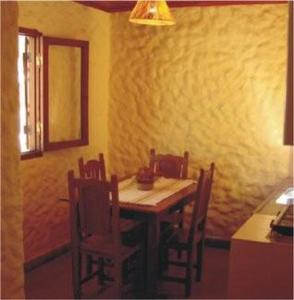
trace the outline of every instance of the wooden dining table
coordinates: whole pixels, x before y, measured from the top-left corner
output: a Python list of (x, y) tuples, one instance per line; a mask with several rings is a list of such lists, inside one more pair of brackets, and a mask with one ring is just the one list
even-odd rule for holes
[(157, 285), (158, 281), (159, 267), (159, 255), (160, 233), (160, 222), (171, 209), (179, 205), (185, 205), (193, 200), (193, 196), (196, 192), (197, 185), (195, 180), (187, 179), (176, 179), (160, 177), (156, 179), (152, 190), (148, 191), (142, 191), (138, 189), (135, 177), (132, 177), (119, 182), (119, 203), (121, 210), (136, 217), (144, 219), (147, 223), (147, 232), (146, 279), (146, 298), (156, 298), (158, 295)]

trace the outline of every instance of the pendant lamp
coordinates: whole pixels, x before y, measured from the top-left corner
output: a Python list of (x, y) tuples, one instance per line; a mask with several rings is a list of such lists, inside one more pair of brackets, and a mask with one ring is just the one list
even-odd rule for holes
[(159, 26), (172, 25), (176, 23), (171, 13), (165, 0), (152, 1), (138, 0), (128, 20), (133, 23), (148, 25)]

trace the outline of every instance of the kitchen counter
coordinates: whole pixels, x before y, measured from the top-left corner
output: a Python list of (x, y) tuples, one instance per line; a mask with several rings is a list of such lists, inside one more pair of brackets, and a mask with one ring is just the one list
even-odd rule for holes
[(287, 180), (281, 185), (256, 209), (254, 213), (240, 228), (234, 235), (231, 242), (229, 281), (229, 298), (239, 299), (240, 298), (258, 299), (262, 298), (273, 299), (293, 299), (293, 237), (284, 236), (271, 232), (270, 223), (285, 205), (275, 203), (279, 197), (287, 188), (291, 186), (292, 181)]
[[(283, 209), (285, 204), (282, 204), (277, 202), (281, 195), (291, 187), (293, 186), (293, 180), (289, 178), (283, 182), (269, 195), (265, 201), (264, 201), (255, 209), (254, 214), (263, 214), (267, 215), (276, 216), (279, 212), (282, 208)], [(291, 202), (291, 200), (288, 201)]]

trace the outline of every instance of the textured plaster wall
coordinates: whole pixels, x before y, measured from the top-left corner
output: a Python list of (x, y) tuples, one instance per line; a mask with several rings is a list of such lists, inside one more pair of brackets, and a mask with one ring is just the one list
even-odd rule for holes
[(18, 90), (16, 82), (17, 74), (17, 16), (18, 12), (16, 3), (2, 3), (1, 4), (1, 186), (1, 287), (1, 299), (19, 299), (24, 297), (23, 259), (23, 205), (21, 197), (19, 171), (19, 153), (18, 138), (17, 134), (18, 130)]
[(215, 161), (217, 169), (208, 216), (208, 234), (228, 238), (245, 220), (253, 210), (277, 184), (289, 175), (289, 148), (282, 145), (285, 92), (287, 9), (287, 5), (273, 5), (228, 6), (220, 7), (186, 8), (172, 10), (178, 23), (171, 27), (150, 27), (131, 24), (127, 19), (129, 14), (116, 14), (112, 17), (111, 92), (109, 115), (110, 132), (109, 147), (112, 172), (120, 173), (134, 173), (140, 165), (148, 162), (149, 149), (154, 146), (159, 152), (181, 154), (187, 149), (190, 153), (190, 176), (197, 174), (200, 167), (207, 167), (211, 161)]
[[(73, 2), (19, 2), (19, 26), (36, 29), (48, 36), (88, 40), (90, 44), (89, 51), (89, 146), (79, 147), (44, 153), (43, 157), (22, 161), (21, 167), (24, 208), (24, 240), (25, 260), (27, 261), (44, 254), (68, 242), (69, 236), (68, 203), (57, 200), (62, 197), (67, 197), (67, 184), (66, 175), (68, 170), (73, 168), (77, 170), (77, 157), (93, 158), (100, 152), (104, 152), (107, 160), (107, 135), (109, 66), (110, 44), (110, 18), (108, 14)], [(68, 114), (64, 110), (62, 114)]]

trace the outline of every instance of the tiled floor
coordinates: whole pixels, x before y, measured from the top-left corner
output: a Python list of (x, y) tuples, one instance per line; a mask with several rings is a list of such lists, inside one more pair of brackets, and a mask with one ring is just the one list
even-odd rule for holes
[[(26, 274), (25, 282), (26, 298), (29, 299), (72, 299), (71, 270), (71, 255), (68, 253), (53, 260), (41, 266)], [(199, 283), (193, 283), (192, 290), (191, 299), (225, 299), (227, 295), (227, 286), (229, 255), (229, 251), (227, 250), (212, 248), (206, 248), (205, 252), (204, 269), (202, 281)], [(160, 297), (163, 298), (179, 299), (184, 297), (184, 287), (182, 284), (165, 282), (160, 284)], [(86, 286), (83, 290), (83, 298), (111, 298), (111, 289), (105, 288), (97, 293), (96, 279), (93, 279), (91, 283)]]

